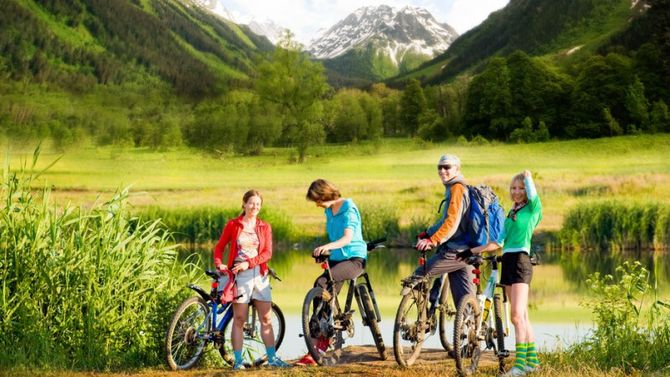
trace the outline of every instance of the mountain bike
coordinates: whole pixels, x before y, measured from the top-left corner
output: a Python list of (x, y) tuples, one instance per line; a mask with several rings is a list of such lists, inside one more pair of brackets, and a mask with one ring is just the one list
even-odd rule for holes
[[(316, 287), (309, 290), (304, 300), (302, 311), (302, 322), (303, 334), (308, 351), (314, 360), (320, 365), (335, 365), (341, 357), (345, 333), (348, 338), (353, 338), (355, 331), (353, 318), (352, 301), (355, 296), (362, 318), (363, 325), (369, 327), (373, 337), (379, 355), (382, 360), (386, 360), (387, 356), (379, 325), (381, 317), (377, 302), (367, 272), (364, 272), (356, 278), (347, 281), (348, 287), (345, 304), (342, 310), (330, 270), (330, 264), (328, 260), (329, 253), (324, 253), (314, 259), (326, 272), (326, 288)], [(386, 239), (378, 239), (367, 244), (368, 252), (381, 247)]]
[[(424, 342), (428, 336), (434, 335), (438, 326), (441, 345), (448, 352), (453, 350), (448, 338), (447, 331), (448, 325), (456, 312), (448, 300), (449, 285), (446, 273), (439, 278), (425, 276), (417, 276), (413, 275), (402, 280), (402, 298), (396, 314), (393, 335), (393, 346), (396, 362), (402, 367), (412, 366), (420, 354)], [(427, 251), (423, 250), (419, 259), (419, 265), (425, 267)], [(431, 297), (431, 292), (439, 292), (439, 297)], [(430, 289), (432, 280), (434, 288)]]
[[(474, 266), (473, 273), (476, 277), (472, 280), (476, 286), (476, 295), (470, 294), (463, 297), (458, 306), (454, 326), (453, 346), (455, 350), (454, 354), (458, 373), (462, 376), (467, 376), (475, 373), (477, 369), (482, 350), (482, 341), (485, 350), (492, 349), (499, 360), (499, 370), (503, 371), (504, 359), (509, 356), (509, 351), (505, 349), (504, 339), (509, 333), (509, 305), (503, 286), (498, 283), (498, 268), (501, 257), (496, 255), (486, 256), (475, 255), (468, 258), (465, 262)], [(480, 266), (485, 262), (491, 266), (491, 274), (483, 291), (480, 279), (481, 273)], [(489, 316), (491, 306), (493, 306), (493, 317)]]
[[(165, 343), (166, 351), (166, 360), (171, 370), (184, 370), (195, 366), (203, 354), (206, 347), (211, 344), (219, 351), (220, 355), (227, 364), (233, 365), (234, 361), (232, 345), (230, 341), (233, 324), (233, 307), (232, 302), (223, 302), (221, 293), (218, 287), (218, 280), (221, 275), (216, 271), (204, 271), (212, 280), (210, 293), (196, 285), (190, 283), (189, 288), (195, 291), (198, 295), (187, 299), (178, 307), (172, 319), (168, 329)], [(255, 301), (251, 301), (248, 317), (243, 328), (243, 353), (245, 367), (257, 366), (266, 362), (265, 347), (260, 334), (261, 325), (259, 316), (255, 307)], [(283, 313), (276, 304), (272, 303), (271, 307), (272, 325), (275, 337), (275, 348), (278, 350), (283, 340), (285, 329), (285, 321)], [(281, 281), (274, 271), (269, 269), (270, 276), (276, 280)]]

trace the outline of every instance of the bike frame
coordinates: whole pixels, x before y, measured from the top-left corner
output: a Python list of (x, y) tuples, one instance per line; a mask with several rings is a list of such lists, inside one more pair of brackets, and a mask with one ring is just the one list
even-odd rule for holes
[[(479, 268), (481, 263), (476, 263), (473, 272), (476, 276), (473, 280), (477, 288), (476, 295), (479, 307), (484, 310), (477, 328), (482, 329), (485, 322), (488, 327), (494, 329), (493, 318), (490, 314), (496, 287), (501, 289), (502, 295), (503, 312), (504, 328), (505, 334), (502, 336), (508, 336), (510, 324), (509, 317), (509, 303), (503, 286), (499, 284), (499, 270), (498, 266), (499, 262), (497, 254), (486, 257), (476, 257), (487, 261), (491, 264), (492, 268), (491, 274), (484, 289), (482, 289), (480, 279), (481, 271)], [(502, 352), (506, 350), (498, 350), (498, 352)]]
[[(188, 286), (202, 297), (210, 308), (207, 321), (199, 326), (197, 330), (198, 336), (208, 341), (213, 341), (216, 336), (222, 331), (226, 323), (230, 321), (234, 315), (232, 302), (220, 303), (218, 297), (218, 276), (208, 273), (208, 275), (214, 279), (211, 285), (211, 291), (209, 294), (197, 285), (191, 284)], [(251, 321), (248, 317), (244, 327), (244, 331), (253, 331), (248, 336), (253, 337), (254, 326), (248, 326), (249, 323), (255, 323), (257, 314), (255, 308), (251, 307)], [(206, 332), (201, 331), (206, 324), (210, 324), (210, 331)], [(219, 315), (223, 318), (218, 319)]]
[(332, 277), (329, 261), (327, 260), (321, 263), (322, 268), (328, 272), (328, 280), (326, 284), (326, 290), (333, 295), (335, 300), (334, 302), (339, 312), (343, 314), (350, 312), (354, 296), (355, 296), (357, 304), (361, 313), (362, 318), (366, 316), (366, 314), (357, 289), (353, 288), (358, 285), (359, 278), (365, 281), (360, 284), (365, 284), (370, 294), (370, 297), (373, 303), (377, 322), (381, 322), (381, 317), (376, 298), (369, 279), (368, 273), (365, 271), (357, 277), (346, 281), (348, 286), (344, 310), (341, 309), (339, 301), (338, 295), (335, 295), (334, 285), (335, 283)]

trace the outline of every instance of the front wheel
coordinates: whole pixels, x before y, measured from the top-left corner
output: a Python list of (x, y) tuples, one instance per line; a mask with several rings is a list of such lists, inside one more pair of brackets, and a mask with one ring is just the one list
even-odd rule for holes
[(460, 376), (469, 376), (476, 372), (481, 354), (481, 346), (479, 337), (479, 333), (481, 314), (477, 300), (474, 295), (466, 295), (461, 300), (457, 309), (454, 325), (454, 337), (453, 341), (454, 353), (457, 370)]
[(453, 305), (450, 304), (448, 299), (449, 295), (449, 281), (445, 275), (440, 295), (439, 329), (440, 341), (445, 351), (449, 352), (453, 351), (452, 345), (449, 341), (449, 335), (447, 330), (452, 322), (456, 311), (453, 309)]
[[(336, 329), (334, 317), (340, 313), (333, 313), (336, 307), (333, 303), (336, 298), (333, 297), (322, 288), (318, 287), (313, 287), (307, 294), (304, 300), (302, 311), (302, 325), (305, 342), (309, 353), (316, 362), (320, 365), (333, 365), (338, 362), (342, 352), (343, 337), (341, 328)], [(324, 294), (330, 300), (324, 300)]]
[[(256, 366), (263, 364), (267, 360), (266, 349), (261, 336), (261, 321), (253, 301), (249, 307), (248, 316), (243, 328), (243, 348), (242, 348), (245, 367)], [(272, 303), (271, 312), (271, 323), (274, 335), (274, 341), (275, 349), (279, 351), (285, 332), (285, 318), (280, 308), (274, 303)], [(231, 338), (232, 340), (233, 316), (224, 324), (222, 329), (223, 339), (219, 352), (224, 361), (230, 365), (234, 365), (234, 356)]]
[(407, 367), (413, 365), (420, 354), (426, 335), (426, 330), (429, 330), (426, 311), (427, 297), (425, 290), (411, 289), (408, 293), (403, 296), (398, 308), (394, 324), (393, 345), (395, 358), (398, 364), (403, 367)]
[(505, 351), (505, 335), (503, 326), (502, 309), (502, 299), (500, 294), (494, 294), (493, 300), (495, 319), (495, 333), (497, 344), (497, 353), (499, 360), (499, 369), (502, 371), (504, 368), (504, 360), (507, 354)]
[(169, 366), (173, 370), (183, 370), (188, 369), (196, 365), (203, 353), (203, 351), (208, 342), (206, 339), (210, 330), (209, 315), (209, 307), (201, 297), (191, 297), (183, 302), (178, 308), (171, 321), (167, 332), (165, 345), (166, 353), (166, 360)]
[(381, 360), (386, 360), (387, 356), (385, 347), (379, 326), (377, 321), (376, 314), (371, 297), (366, 286), (364, 285), (359, 285), (358, 289), (360, 300), (362, 304), (361, 310), (365, 313), (365, 318), (367, 326), (370, 328), (376, 347), (380, 356)]

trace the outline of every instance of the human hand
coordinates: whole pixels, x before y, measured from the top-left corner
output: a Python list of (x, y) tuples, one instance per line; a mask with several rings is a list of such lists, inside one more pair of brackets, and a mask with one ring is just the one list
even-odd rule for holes
[(249, 267), (249, 262), (240, 262), (233, 266), (232, 270), (230, 271), (236, 274), (241, 271), (247, 270)]
[(227, 270), (228, 268), (226, 264), (220, 263), (217, 267), (218, 270), (223, 271)]
[(424, 239), (422, 239), (418, 241), (416, 245), (416, 249), (420, 251), (424, 251), (432, 249), (434, 245), (432, 241), (428, 238)]
[(330, 250), (324, 245), (316, 247), (313, 251), (311, 255), (315, 258), (320, 256), (323, 254), (328, 252)]
[(523, 174), (524, 176), (524, 177), (528, 178), (532, 176), (531, 172), (528, 170), (524, 170)]
[(429, 238), (428, 232), (424, 231), (422, 232), (417, 235), (417, 239), (420, 239), (418, 240)]
[(471, 249), (466, 249), (456, 254), (456, 259), (460, 261), (464, 261), (474, 255)]

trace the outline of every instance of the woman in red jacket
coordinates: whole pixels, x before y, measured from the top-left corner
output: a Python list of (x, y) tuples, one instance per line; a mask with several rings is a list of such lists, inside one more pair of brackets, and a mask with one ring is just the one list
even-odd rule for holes
[[(274, 335), (271, 322), (271, 292), (269, 280), (267, 263), (272, 257), (272, 231), (270, 225), (257, 217), (262, 205), (262, 196), (257, 190), (248, 190), (243, 197), (243, 213), (238, 217), (229, 221), (226, 225), (214, 250), (214, 264), (220, 270), (230, 269), (232, 273), (236, 274), (236, 290), (233, 305), (234, 318), (231, 337), (235, 358), (234, 369), (244, 369), (242, 354), (243, 336), (243, 326), (248, 315), (249, 303), (254, 299), (261, 323), (261, 336), (265, 345), (270, 366), (285, 367), (289, 365), (275, 355)], [(223, 253), (226, 245), (230, 245), (227, 263), (223, 264)]]

